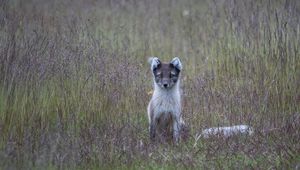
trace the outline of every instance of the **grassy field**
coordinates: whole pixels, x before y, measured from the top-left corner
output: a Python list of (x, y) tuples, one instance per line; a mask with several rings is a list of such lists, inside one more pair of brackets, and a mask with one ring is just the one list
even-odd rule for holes
[[(257, 0), (247, 1), (225, 0), (109, 0), (98, 1), (94, 0), (2, 0), (0, 5), (0, 169), (202, 169), (300, 169), (300, 0)], [(176, 146), (162, 143), (150, 143), (146, 110), (152, 88), (152, 76), (146, 59), (150, 56), (157, 56), (166, 62), (178, 55), (184, 65), (181, 80), (184, 101), (183, 116), (190, 130), (189, 139)], [(253, 136), (237, 136), (229, 138), (216, 138), (195, 140), (195, 135), (206, 127), (237, 125), (246, 124), (254, 127), (255, 131)]]

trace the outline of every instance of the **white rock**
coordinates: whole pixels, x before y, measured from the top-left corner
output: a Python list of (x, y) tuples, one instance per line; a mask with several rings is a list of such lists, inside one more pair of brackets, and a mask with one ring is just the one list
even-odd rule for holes
[(234, 125), (236, 126), (220, 127), (215, 127), (204, 129), (200, 134), (196, 135), (195, 142), (194, 146), (196, 146), (197, 141), (201, 138), (206, 138), (218, 136), (225, 137), (229, 137), (235, 135), (242, 134), (249, 135), (249, 136), (253, 134), (254, 133), (254, 129), (251, 127), (247, 125)]

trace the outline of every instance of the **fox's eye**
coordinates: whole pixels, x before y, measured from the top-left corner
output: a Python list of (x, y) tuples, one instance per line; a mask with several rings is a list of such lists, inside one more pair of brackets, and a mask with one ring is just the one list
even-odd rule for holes
[(162, 75), (160, 71), (159, 73), (156, 74), (158, 78), (159, 77)]
[(176, 73), (172, 72), (171, 72), (170, 76), (172, 77), (176, 76)]

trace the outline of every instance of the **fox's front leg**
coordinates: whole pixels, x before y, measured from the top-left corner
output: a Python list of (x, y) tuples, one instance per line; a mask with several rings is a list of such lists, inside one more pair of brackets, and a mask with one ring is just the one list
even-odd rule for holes
[(176, 116), (173, 120), (173, 138), (175, 143), (177, 144), (179, 141), (181, 127), (180, 125), (180, 121), (179, 123), (180, 119), (177, 117)]
[(150, 102), (147, 109), (148, 113), (149, 127), (149, 134), (150, 140), (154, 141), (156, 133), (156, 125), (155, 121), (153, 107), (152, 108), (152, 103), (150, 100)]
[(149, 132), (150, 130), (150, 138), (153, 142), (155, 140), (156, 132), (156, 125), (155, 120), (152, 119), (150, 123)]

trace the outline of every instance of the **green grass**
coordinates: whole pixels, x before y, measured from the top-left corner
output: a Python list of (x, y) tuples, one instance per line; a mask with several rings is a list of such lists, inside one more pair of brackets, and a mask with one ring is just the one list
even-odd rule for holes
[[(195, 0), (183, 1), (166, 0), (160, 1), (98, 1), (90, 0), (62, 1), (6, 0), (0, 3), (0, 111), (0, 167), (4, 169), (271, 169), (293, 169), (299, 166), (300, 91), (300, 3), (296, 1), (251, 1), (247, 2)], [(148, 137), (148, 124), (146, 108), (151, 96), (147, 94), (152, 90), (152, 78), (147, 60), (148, 56), (157, 56), (165, 62), (178, 55), (184, 64), (181, 80), (183, 95), (183, 116), (190, 129), (190, 138), (176, 146), (167, 144), (151, 143)], [(242, 136), (226, 139), (218, 139), (198, 140), (195, 148), (195, 135), (206, 127), (235, 125), (247, 124), (255, 128), (255, 136), (247, 137)]]

